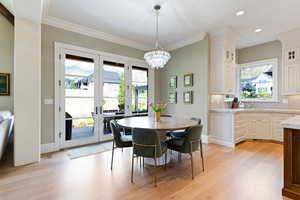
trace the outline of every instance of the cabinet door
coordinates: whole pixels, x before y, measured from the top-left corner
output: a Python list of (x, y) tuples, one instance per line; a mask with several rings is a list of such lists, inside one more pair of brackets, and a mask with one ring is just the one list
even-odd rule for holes
[(290, 118), (294, 116), (293, 114), (278, 114), (274, 116), (273, 115), (272, 126), (272, 140), (278, 141), (282, 142), (283, 140), (283, 127), (281, 126), (281, 122)]
[(246, 131), (247, 135), (246, 133), (248, 139), (256, 139), (257, 135), (257, 129), (256, 120), (254, 119), (250, 119), (248, 123), (248, 129)]
[(225, 84), (225, 92), (229, 94), (234, 94), (235, 92), (235, 84), (236, 76), (235, 67), (233, 65), (229, 64), (225, 67), (225, 80), (224, 78)]
[(297, 87), (298, 83), (297, 77), (298, 75), (299, 74), (297, 69), (297, 65), (287, 65), (286, 67), (285, 80), (285, 92), (291, 94), (296, 93), (298, 86)]
[(271, 139), (271, 123), (269, 119), (258, 119), (256, 122), (256, 132), (257, 134), (255, 138), (253, 139), (261, 139), (266, 140)]
[(235, 119), (234, 124), (235, 122), (235, 128), (234, 137), (235, 143), (241, 142), (242, 141), (246, 138), (248, 127), (248, 119), (246, 115), (242, 113), (241, 114), (237, 114), (235, 115)]
[(288, 48), (286, 49), (284, 54), (285, 56), (285, 64), (288, 65), (292, 65), (299, 64), (300, 60), (300, 54), (299, 56), (300, 51), (299, 47), (291, 47), (293, 48)]

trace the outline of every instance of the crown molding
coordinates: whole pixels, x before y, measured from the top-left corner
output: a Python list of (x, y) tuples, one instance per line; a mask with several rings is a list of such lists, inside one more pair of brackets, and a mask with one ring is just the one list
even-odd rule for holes
[(183, 47), (200, 41), (204, 39), (207, 34), (208, 33), (203, 32), (201, 33), (196, 35), (196, 36), (183, 40), (180, 41), (173, 44), (171, 44), (167, 46), (166, 47), (167, 50), (172, 51)]
[[(66, 30), (81, 34), (100, 39), (118, 44), (123, 45), (141, 50), (146, 51), (150, 49), (151, 49), (151, 47), (147, 45), (140, 43), (114, 35), (102, 32), (98, 30), (90, 28), (77, 24), (73, 23), (53, 17), (49, 16), (44, 16), (42, 23), (48, 25), (52, 26)], [(45, 10), (44, 13), (46, 12)]]

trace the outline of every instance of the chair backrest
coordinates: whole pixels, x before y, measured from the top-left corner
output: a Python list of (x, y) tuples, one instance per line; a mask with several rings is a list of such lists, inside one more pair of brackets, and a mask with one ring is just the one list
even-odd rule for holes
[(146, 129), (134, 128), (132, 137), (133, 143), (133, 150), (136, 155), (145, 157), (154, 158), (155, 156), (155, 151), (156, 153), (156, 157), (160, 157), (162, 154), (161, 143), (160, 136), (158, 132), (154, 130)]
[(193, 117), (190, 119), (198, 122), (198, 125), (201, 125), (201, 120), (202, 119)]
[(198, 150), (202, 134), (203, 125), (199, 125), (192, 127), (188, 129), (187, 128), (187, 133), (184, 140), (183, 147), (185, 153), (189, 153), (190, 151), (191, 146), (190, 146), (192, 143), (192, 152)]
[(122, 146), (121, 133), (120, 128), (116, 121), (114, 120), (110, 120), (110, 126), (114, 139), (116, 147), (120, 147)]
[(161, 117), (172, 117), (172, 115), (166, 114), (162, 114)]
[(9, 139), (12, 133), (13, 129), (14, 120), (14, 116), (6, 116), (2, 118), (1, 117), (0, 126), (0, 161), (2, 157), (4, 152), (5, 152), (6, 147), (9, 141)]

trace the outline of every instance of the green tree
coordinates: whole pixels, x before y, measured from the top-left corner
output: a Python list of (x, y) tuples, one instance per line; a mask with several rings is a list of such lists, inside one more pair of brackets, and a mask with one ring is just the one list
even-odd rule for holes
[(256, 98), (257, 96), (256, 91), (256, 87), (253, 85), (249, 83), (245, 83), (247, 84), (243, 87), (242, 88), (242, 98)]
[(124, 108), (125, 102), (125, 86), (124, 73), (123, 75), (122, 73), (120, 82), (119, 86), (118, 99), (119, 108), (121, 106), (123, 106)]

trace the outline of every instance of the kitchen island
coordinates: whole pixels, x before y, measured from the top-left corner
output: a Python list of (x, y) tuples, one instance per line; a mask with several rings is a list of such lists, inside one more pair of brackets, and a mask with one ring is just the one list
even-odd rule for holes
[(284, 186), (282, 190), (282, 194), (287, 197), (297, 200), (300, 200), (300, 117), (299, 115), (292, 118), (286, 120), (281, 123), (281, 124), (284, 129)]

